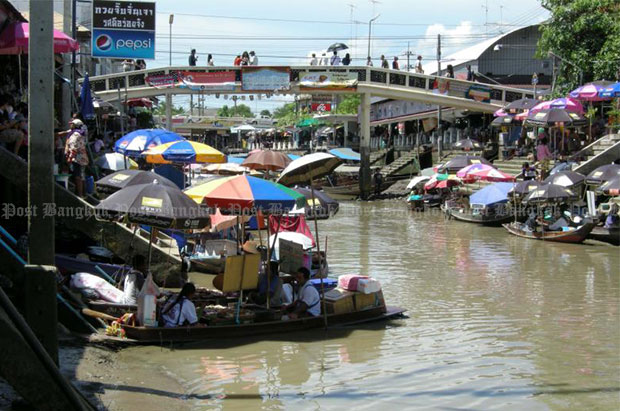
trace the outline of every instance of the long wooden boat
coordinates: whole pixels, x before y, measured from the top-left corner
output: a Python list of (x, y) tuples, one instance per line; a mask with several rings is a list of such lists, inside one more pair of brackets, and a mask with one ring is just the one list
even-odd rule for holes
[(471, 209), (459, 208), (449, 208), (445, 211), (449, 214), (449, 216), (459, 221), (474, 223), (491, 226), (499, 226), (505, 223), (508, 223), (515, 218), (509, 213), (495, 214), (487, 214), (483, 212), (474, 214)]
[(553, 231), (533, 232), (522, 229), (523, 225), (520, 223), (503, 224), (502, 226), (510, 233), (519, 237), (531, 239), (569, 243), (581, 243), (586, 239), (594, 227), (594, 223), (588, 222), (574, 229), (567, 231)]
[[(163, 328), (165, 327), (147, 327), (123, 325), (127, 339), (120, 340), (128, 343), (157, 344), (181, 342), (216, 340), (227, 338), (249, 337), (267, 334), (279, 334), (283, 337), (288, 333), (325, 327), (323, 316), (309, 317), (286, 321), (280, 320), (242, 324)], [(389, 319), (403, 315), (406, 310), (396, 307), (379, 306), (364, 310), (338, 314), (331, 314), (327, 316), (328, 326), (345, 326)]]
[(66, 273), (72, 273), (83, 272), (98, 275), (100, 274), (95, 267), (97, 266), (113, 279), (120, 273), (129, 271), (131, 267), (122, 265), (97, 262), (75, 258), (67, 255), (59, 254), (55, 254), (55, 263), (61, 272)]
[(609, 243), (616, 246), (620, 245), (620, 227), (614, 227), (610, 228), (598, 227), (598, 226), (593, 228), (588, 237), (595, 240)]

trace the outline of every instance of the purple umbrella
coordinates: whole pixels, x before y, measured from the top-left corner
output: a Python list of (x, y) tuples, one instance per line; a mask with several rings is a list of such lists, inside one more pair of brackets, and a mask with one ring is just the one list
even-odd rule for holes
[(570, 97), (586, 101), (602, 101), (610, 98), (599, 96), (599, 92), (606, 87), (614, 83), (607, 81), (598, 81), (583, 85), (574, 90), (570, 92)]

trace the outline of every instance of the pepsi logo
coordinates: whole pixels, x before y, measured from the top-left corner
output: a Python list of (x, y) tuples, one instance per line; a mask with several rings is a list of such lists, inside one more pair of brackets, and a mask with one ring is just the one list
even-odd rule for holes
[(119, 145), (121, 149), (122, 148), (125, 148), (128, 144), (129, 143), (126, 139), (125, 141), (121, 141)]
[(95, 42), (98, 49), (102, 51), (106, 51), (110, 49), (111, 48), (113, 43), (111, 38), (107, 35), (103, 34), (98, 37), (97, 37)]

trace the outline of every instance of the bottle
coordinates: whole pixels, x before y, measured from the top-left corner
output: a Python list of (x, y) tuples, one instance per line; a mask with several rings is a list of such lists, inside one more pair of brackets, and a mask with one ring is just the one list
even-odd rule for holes
[(151, 273), (149, 272), (143, 286), (138, 295), (138, 306), (137, 319), (138, 325), (148, 327), (157, 327), (156, 308), (156, 299), (159, 294), (159, 290), (157, 286), (154, 282)]

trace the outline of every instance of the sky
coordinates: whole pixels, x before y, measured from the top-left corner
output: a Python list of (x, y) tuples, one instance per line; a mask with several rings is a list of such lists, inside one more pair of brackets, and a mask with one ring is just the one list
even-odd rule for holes
[[(372, 26), (371, 55), (376, 66), (382, 53), (390, 61), (398, 55), (402, 68), (406, 63), (407, 49), (413, 56), (411, 64), (418, 55), (422, 55), (425, 62), (436, 59), (437, 34), (442, 34), (442, 56), (446, 55), (517, 27), (538, 23), (547, 18), (549, 14), (540, 4), (540, 0), (505, 1), (501, 0), (318, 0), (306, 1), (282, 0), (246, 0), (224, 1), (202, 0), (157, 0), (156, 61), (146, 61), (149, 68), (168, 66), (170, 54), (170, 35), (169, 14), (175, 14), (172, 29), (172, 65), (186, 65), (189, 52), (194, 47), (199, 57), (198, 65), (206, 64), (207, 54), (212, 53), (216, 65), (231, 65), (235, 56), (245, 51), (255, 50), (261, 65), (286, 65), (307, 64), (310, 54), (315, 51), (318, 55), (333, 43), (340, 42), (347, 44), (354, 64), (364, 65), (368, 46), (368, 20), (378, 15)], [(272, 109), (285, 103), (288, 99), (276, 96), (268, 100), (245, 101), (253, 110)], [(218, 107), (231, 102), (211, 97), (206, 102), (207, 107)], [(189, 97), (175, 97), (175, 104), (187, 105)]]

